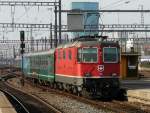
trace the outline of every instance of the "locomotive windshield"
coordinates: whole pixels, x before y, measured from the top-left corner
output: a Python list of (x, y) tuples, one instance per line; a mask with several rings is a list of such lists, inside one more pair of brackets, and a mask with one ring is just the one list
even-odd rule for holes
[(96, 48), (83, 48), (81, 49), (82, 48), (78, 49), (78, 61), (80, 62), (93, 63), (97, 62), (98, 60), (98, 49)]
[(103, 62), (106, 63), (117, 63), (119, 59), (118, 56), (118, 49), (115, 47), (104, 47), (103, 50)]

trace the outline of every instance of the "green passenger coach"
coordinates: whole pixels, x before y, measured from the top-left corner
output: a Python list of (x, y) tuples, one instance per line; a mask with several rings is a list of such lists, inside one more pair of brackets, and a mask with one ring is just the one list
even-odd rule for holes
[(36, 79), (40, 82), (54, 82), (54, 50), (49, 50), (51, 51), (34, 53), (25, 54), (24, 56), (23, 65), (24, 63), (23, 67), (23, 71), (26, 77), (30, 77)]

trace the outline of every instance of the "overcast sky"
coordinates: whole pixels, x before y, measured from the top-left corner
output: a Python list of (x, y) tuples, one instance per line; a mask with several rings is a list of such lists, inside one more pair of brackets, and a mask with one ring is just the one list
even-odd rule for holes
[[(30, 6), (24, 7), (12, 7), (12, 8), (8, 6), (0, 6), (0, 23), (4, 23), (7, 22), (11, 23), (12, 21), (12, 13), (14, 10), (14, 21), (17, 23), (49, 23), (54, 20), (54, 16), (53, 18), (50, 18), (54, 15), (50, 12), (52, 12), (52, 7), (28, 7)], [(144, 9), (150, 9), (150, 0), (62, 0), (62, 8), (65, 9), (70, 9), (71, 7), (71, 2), (99, 2), (99, 5), (100, 9), (140, 9), (143, 4)], [(101, 17), (103, 24), (140, 24), (141, 18), (141, 14), (139, 13), (103, 13), (101, 16)], [(6, 37), (6, 39), (15, 39), (19, 37), (19, 32), (16, 37), (16, 32), (11, 31), (13, 30), (4, 29), (0, 28), (0, 39), (3, 39), (1, 38)], [(150, 13), (145, 13), (147, 14), (144, 14), (145, 23), (150, 24)], [(47, 36), (48, 34), (48, 32), (37, 32), (33, 35), (36, 36)], [(63, 13), (63, 18), (62, 22), (65, 23), (66, 23), (65, 13), (64, 15)], [(52, 0), (40, 0), (42, 1), (50, 1)], [(39, 0), (32, 0), (33, 1), (41, 1)], [(26, 0), (19, 0), (18, 1), (24, 1)], [(28, 36), (31, 34), (27, 34)], [(13, 1), (13, 0), (11, 0), (9, 1)], [(32, 1), (30, 0), (28, 0), (28, 1)], [(2, 0), (5, 1), (7, 0)], [(15, 1), (17, 1), (17, 0), (14, 0)]]

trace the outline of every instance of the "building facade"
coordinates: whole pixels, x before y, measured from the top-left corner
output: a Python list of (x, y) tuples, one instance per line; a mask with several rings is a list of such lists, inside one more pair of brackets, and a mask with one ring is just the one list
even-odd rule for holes
[[(86, 30), (90, 30), (92, 31), (90, 32), (82, 32), (74, 33), (74, 35), (75, 37), (89, 35), (93, 35), (91, 36), (96, 35), (98, 35), (98, 31), (94, 31), (94, 33), (92, 30), (98, 30), (99, 18), (100, 14), (99, 16), (99, 13), (88, 12), (87, 14), (87, 12), (83, 14), (84, 18), (83, 16), (84, 21), (83, 19), (84, 24), (83, 22), (84, 28)], [(99, 8), (99, 3), (97, 2), (72, 2), (72, 10), (98, 10)]]

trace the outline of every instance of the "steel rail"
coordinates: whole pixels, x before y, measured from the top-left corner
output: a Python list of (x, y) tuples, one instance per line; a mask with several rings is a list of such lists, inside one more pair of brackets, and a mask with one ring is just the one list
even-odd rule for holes
[[(11, 85), (7, 82), (4, 84), (11, 88), (17, 91), (21, 92), (30, 96), (42, 103), (44, 104), (55, 113), (62, 113), (62, 111), (61, 111), (49, 103), (48, 102), (37, 95), (35, 94), (31, 94), (22, 90), (19, 89)], [(12, 72), (7, 74), (18, 76), (20, 76), (20, 74), (16, 74), (15, 72)], [(28, 111), (27, 113), (29, 113)], [(11, 77), (10, 78), (11, 80)], [(9, 79), (9, 78), (8, 77), (8, 79)], [(22, 113), (22, 112), (21, 111), (21, 113)]]
[[(0, 89), (0, 91), (2, 91), (5, 95), (9, 97), (14, 101), (16, 102), (14, 103), (17, 103), (20, 107), (19, 106), (19, 111), (21, 106), (21, 108), (22, 108), (20, 112), (21, 113), (30, 113), (24, 105), (13, 95), (9, 92), (4, 90)], [(16, 110), (18, 109), (16, 108), (15, 108)]]

